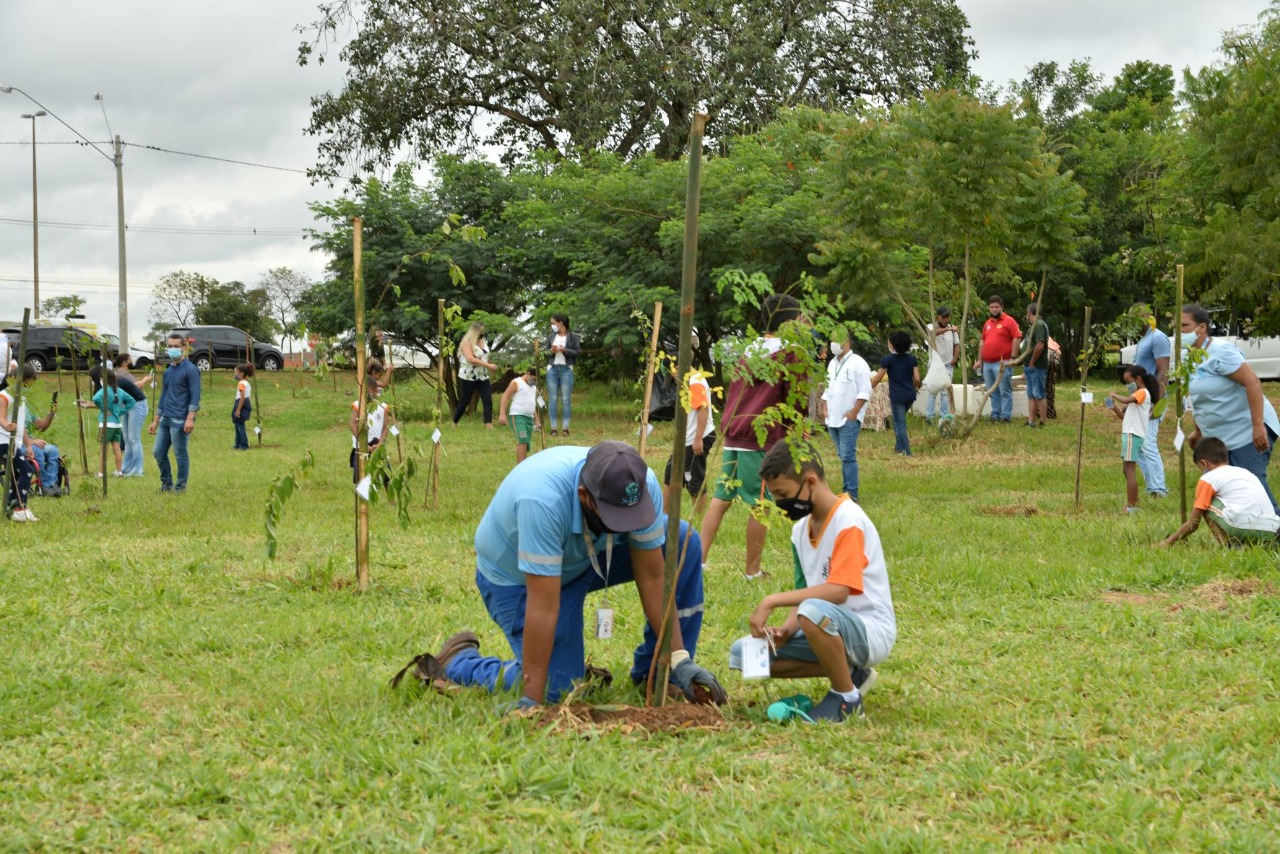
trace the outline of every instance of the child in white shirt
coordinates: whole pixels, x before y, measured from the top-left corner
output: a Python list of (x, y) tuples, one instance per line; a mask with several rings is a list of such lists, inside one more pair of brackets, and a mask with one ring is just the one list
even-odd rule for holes
[(1202, 519), (1206, 521), (1215, 538), (1224, 545), (1234, 546), (1249, 543), (1277, 544), (1280, 531), (1280, 516), (1276, 515), (1266, 491), (1255, 474), (1245, 469), (1229, 465), (1228, 449), (1219, 438), (1200, 438), (1194, 449), (1193, 458), (1202, 475), (1197, 485), (1193, 509), (1185, 523), (1159, 545), (1169, 546), (1194, 532)]
[(542, 428), (537, 412), (537, 389), (536, 368), (530, 365), (521, 375), (514, 378), (508, 385), (500, 401), (499, 425), (508, 425), (508, 411), (510, 415), (510, 423), (516, 438), (516, 455), (518, 464), (527, 458), (534, 430)]
[(1121, 455), (1127, 493), (1126, 513), (1134, 513), (1138, 507), (1138, 489), (1136, 472), (1153, 407), (1160, 397), (1159, 381), (1139, 365), (1129, 365), (1123, 375), (1131, 396), (1109, 391), (1106, 404), (1122, 422), (1121, 445)]

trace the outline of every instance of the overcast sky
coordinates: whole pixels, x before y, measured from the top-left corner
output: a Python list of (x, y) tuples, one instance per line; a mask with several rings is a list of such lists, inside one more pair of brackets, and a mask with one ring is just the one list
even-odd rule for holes
[[(300, 68), (295, 59), (302, 36), (293, 29), (314, 17), (315, 0), (221, 0), (215, 3), (179, 3), (157, 0), (44, 0), (35, 3), (10, 0), (0, 13), (0, 82), (22, 89), (110, 155), (108, 126), (123, 138), (130, 333), (136, 342), (147, 329), (151, 289), (164, 273), (181, 269), (254, 285), (269, 268), (286, 266), (316, 279), (322, 276), (325, 262), (299, 234), (314, 223), (307, 203), (337, 195), (299, 173), (315, 162), (315, 141), (304, 134), (311, 95), (340, 87), (342, 69), (334, 62)], [(1089, 58), (1109, 78), (1135, 58), (1168, 63), (1177, 71), (1214, 62), (1223, 32), (1254, 23), (1268, 0), (1078, 0), (1074, 4), (1034, 0), (960, 0), (980, 55), (973, 68), (982, 78), (1001, 84), (1018, 77), (1034, 62)], [(41, 298), (71, 293), (87, 297), (89, 319), (117, 327), (116, 175), (112, 163), (51, 117), (37, 119)], [(19, 117), (40, 108), (16, 92), (0, 95), (0, 322), (19, 318), (32, 293), (31, 121)], [(300, 171), (289, 172), (195, 158), (190, 153)], [(186, 154), (168, 154), (143, 147), (152, 146)], [(102, 92), (107, 116), (93, 95)]]

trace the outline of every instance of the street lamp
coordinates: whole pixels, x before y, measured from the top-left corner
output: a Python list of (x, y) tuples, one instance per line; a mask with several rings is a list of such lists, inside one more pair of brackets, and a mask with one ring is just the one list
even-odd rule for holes
[(38, 210), (37, 158), (36, 143), (36, 118), (48, 116), (47, 111), (40, 110), (30, 114), (21, 114), (22, 118), (31, 120), (32, 143), (33, 230), (33, 285), (34, 317), (38, 319), (40, 315), (39, 270)]

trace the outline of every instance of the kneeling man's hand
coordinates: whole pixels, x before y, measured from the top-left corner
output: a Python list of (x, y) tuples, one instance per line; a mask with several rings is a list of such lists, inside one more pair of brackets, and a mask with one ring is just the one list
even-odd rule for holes
[(670, 671), (670, 680), (680, 688), (687, 700), (696, 702), (700, 699), (695, 688), (700, 687), (706, 691), (713, 703), (721, 705), (727, 702), (727, 694), (713, 674), (690, 659), (686, 659)]

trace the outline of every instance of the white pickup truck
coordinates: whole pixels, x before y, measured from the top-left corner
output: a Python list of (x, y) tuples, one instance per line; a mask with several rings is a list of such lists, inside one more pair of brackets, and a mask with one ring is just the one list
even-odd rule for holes
[[(1252, 336), (1247, 338), (1233, 335), (1216, 336), (1220, 340), (1227, 340), (1241, 349), (1247, 362), (1262, 380), (1280, 380), (1280, 336)], [(1130, 364), (1133, 360), (1137, 344), (1131, 344), (1121, 349), (1120, 360), (1122, 365)]]

